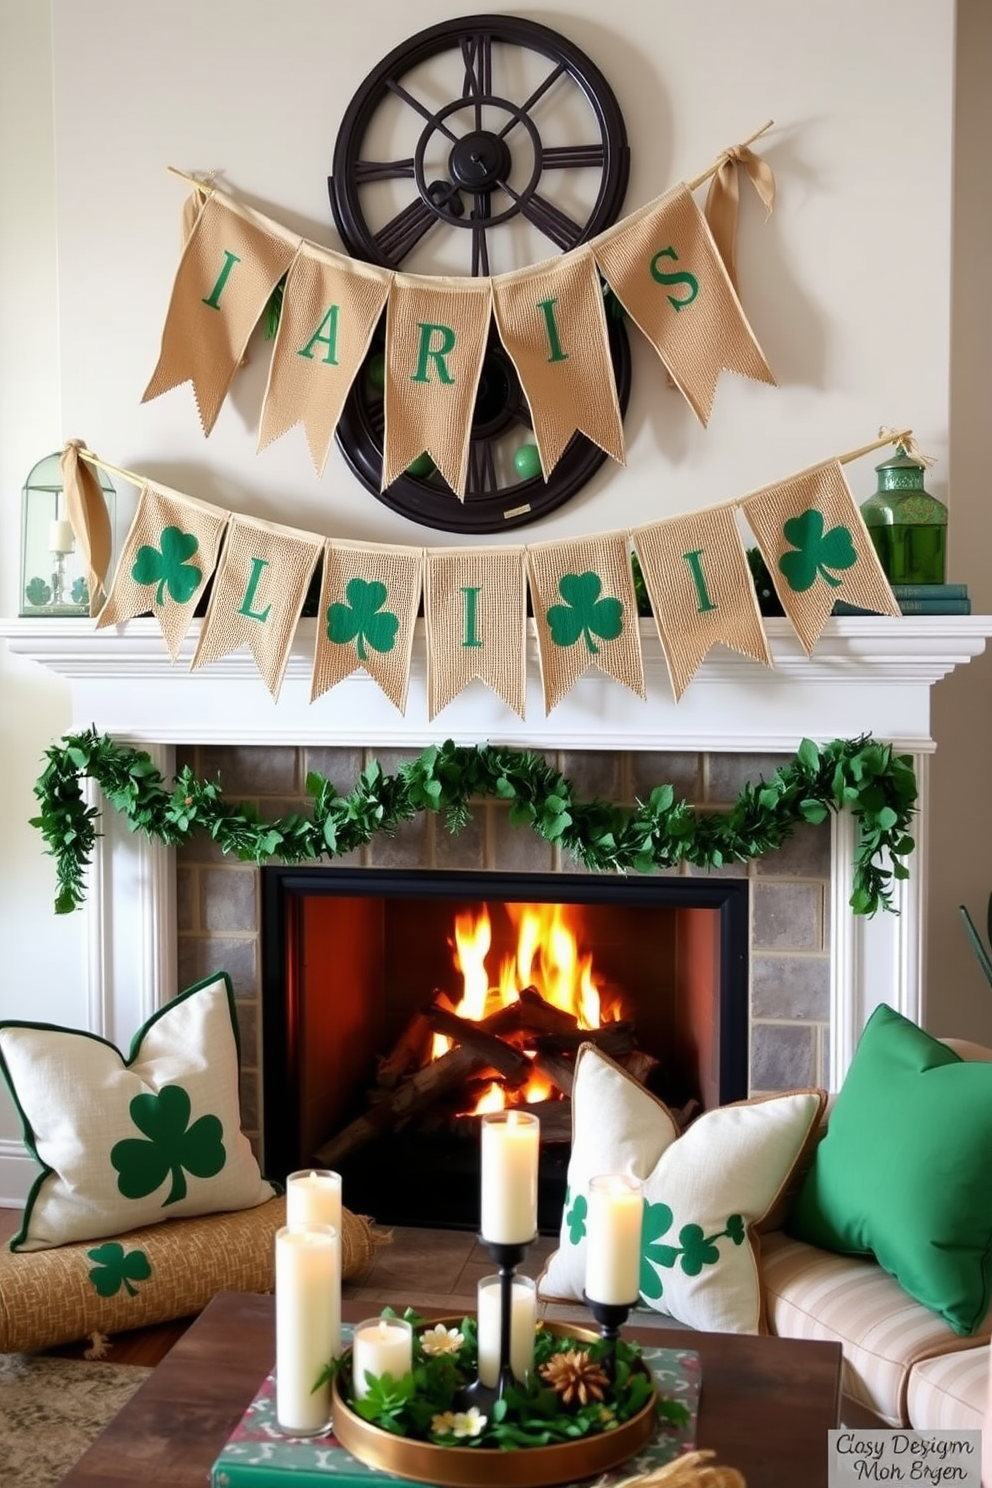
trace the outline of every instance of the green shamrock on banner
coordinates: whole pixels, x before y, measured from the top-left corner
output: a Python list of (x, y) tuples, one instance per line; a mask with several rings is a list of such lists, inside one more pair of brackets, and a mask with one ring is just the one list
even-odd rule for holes
[(818, 509), (812, 508), (784, 522), (783, 532), (786, 539), (797, 551), (784, 553), (779, 560), (779, 567), (794, 592), (804, 592), (812, 587), (819, 575), (832, 587), (839, 587), (843, 581), (827, 571), (849, 569), (857, 562), (857, 554), (850, 529), (839, 525), (825, 532), (824, 516)]
[(704, 1266), (718, 1264), (720, 1257), (717, 1241), (726, 1237), (737, 1247), (745, 1241), (745, 1228), (742, 1216), (738, 1213), (728, 1217), (725, 1229), (707, 1237), (699, 1225), (692, 1223), (684, 1225), (679, 1232), (677, 1245), (663, 1243), (661, 1237), (668, 1233), (674, 1218), (672, 1210), (664, 1203), (645, 1203), (639, 1290), (645, 1298), (661, 1298), (665, 1287), (656, 1267), (673, 1269), (681, 1257), (681, 1271), (688, 1276), (698, 1276)]
[(388, 594), (387, 586), (379, 581), (367, 581), (357, 577), (350, 579), (345, 590), (347, 604), (334, 602), (327, 611), (327, 635), (330, 640), (339, 644), (347, 644), (355, 640), (358, 658), (363, 661), (367, 658), (366, 643), (379, 653), (389, 652), (395, 644), (400, 622), (396, 614), (382, 609)]
[(612, 640), (620, 635), (623, 625), (623, 603), (615, 597), (601, 597), (602, 579), (593, 570), (580, 574), (565, 574), (559, 581), (558, 590), (566, 604), (551, 606), (547, 611), (547, 621), (553, 642), (562, 647), (570, 647), (583, 637), (588, 651), (592, 654), (598, 654), (599, 649), (591, 638), (595, 635), (604, 640)]
[(146, 1281), (152, 1276), (152, 1268), (144, 1251), (136, 1249), (126, 1255), (120, 1242), (108, 1242), (87, 1252), (87, 1257), (97, 1263), (89, 1273), (89, 1278), (99, 1296), (109, 1298), (115, 1296), (123, 1287), (131, 1298), (137, 1295), (137, 1288), (131, 1283)]
[(192, 597), (202, 578), (202, 570), (187, 561), (198, 549), (199, 543), (195, 535), (183, 532), (176, 526), (167, 526), (162, 530), (160, 550), (145, 544), (139, 548), (131, 573), (136, 582), (143, 584), (158, 583), (154, 602), (160, 606), (165, 602), (165, 589), (176, 603), (185, 603)]
[(163, 1207), (183, 1200), (188, 1192), (184, 1169), (197, 1178), (213, 1177), (221, 1171), (226, 1161), (221, 1122), (215, 1114), (203, 1115), (190, 1126), (191, 1104), (187, 1091), (178, 1084), (162, 1087), (158, 1095), (142, 1094), (134, 1097), (129, 1106), (130, 1118), (145, 1138), (125, 1138), (115, 1144), (109, 1158), (118, 1175), (118, 1189), (124, 1197), (134, 1199), (148, 1197), (171, 1177), (171, 1190), (163, 1202)]

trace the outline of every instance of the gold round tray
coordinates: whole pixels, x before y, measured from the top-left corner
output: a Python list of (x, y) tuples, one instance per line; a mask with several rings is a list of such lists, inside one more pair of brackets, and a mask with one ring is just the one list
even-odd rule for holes
[[(398, 1477), (448, 1488), (550, 1488), (554, 1485), (572, 1483), (605, 1472), (636, 1454), (654, 1435), (656, 1427), (656, 1395), (652, 1395), (637, 1414), (611, 1431), (560, 1444), (511, 1450), (444, 1446), (397, 1436), (364, 1420), (347, 1405), (339, 1388), (342, 1375), (349, 1377), (350, 1349), (343, 1354), (343, 1368), (333, 1380), (333, 1432), (342, 1445), (363, 1462)], [(555, 1336), (593, 1342), (601, 1336), (594, 1330), (545, 1322), (542, 1326)], [(459, 1323), (462, 1315), (430, 1320), (430, 1327), (439, 1321), (449, 1326)]]

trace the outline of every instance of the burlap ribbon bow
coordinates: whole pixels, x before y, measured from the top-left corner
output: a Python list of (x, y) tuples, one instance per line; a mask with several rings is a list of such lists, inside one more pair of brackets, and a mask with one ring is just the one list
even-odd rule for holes
[(86, 570), (90, 616), (97, 616), (105, 601), (105, 584), (110, 564), (112, 545), (112, 528), (105, 495), (98, 478), (91, 466), (80, 457), (86, 443), (80, 440), (69, 440), (63, 449), (60, 462), (67, 515)]
[(766, 209), (766, 217), (771, 214), (774, 205), (775, 185), (773, 172), (766, 162), (746, 145), (738, 145), (730, 148), (721, 155), (709, 186), (704, 213), (734, 288), (738, 289), (736, 269), (736, 240), (739, 209), (739, 190), (738, 167), (743, 169)]

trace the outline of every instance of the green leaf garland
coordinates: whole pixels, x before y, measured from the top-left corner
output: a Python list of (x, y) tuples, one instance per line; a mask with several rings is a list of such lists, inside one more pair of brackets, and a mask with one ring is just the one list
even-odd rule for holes
[(69, 736), (46, 751), (47, 766), (33, 789), (42, 809), (33, 819), (57, 865), (56, 913), (70, 912), (84, 902), (84, 875), (97, 835), (98, 808), (84, 804), (81, 781), (91, 777), (132, 828), (167, 845), (182, 845), (203, 828), (223, 850), (245, 861), (299, 863), (343, 856), (423, 811), (444, 812), (450, 831), (457, 832), (470, 820), (470, 804), (490, 797), (509, 805), (511, 823), (529, 828), (587, 868), (601, 871), (646, 873), (682, 863), (716, 870), (729, 862), (750, 860), (780, 848), (800, 822), (822, 822), (830, 811), (851, 810), (859, 825), (850, 906), (860, 916), (892, 909), (892, 882), (910, 876), (904, 861), (915, 845), (909, 831), (918, 793), (911, 758), (868, 736), (822, 744), (803, 739), (795, 758), (755, 785), (747, 784), (729, 809), (698, 811), (662, 783), (631, 808), (577, 798), (571, 782), (537, 754), (499, 746), (433, 745), (389, 776), (374, 759), (365, 767), (351, 793), (343, 796), (318, 772), (306, 778), (313, 809), (265, 821), (253, 806), (225, 801), (219, 781), (200, 781), (185, 767), (170, 790), (148, 754), (90, 730)]

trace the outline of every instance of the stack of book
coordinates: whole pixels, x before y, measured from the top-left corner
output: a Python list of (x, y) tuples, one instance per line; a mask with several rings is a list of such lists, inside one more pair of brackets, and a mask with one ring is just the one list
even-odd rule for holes
[[(971, 613), (971, 604), (966, 584), (945, 583), (941, 584), (892, 584), (891, 588), (903, 615), (946, 615)], [(832, 613), (837, 616), (870, 615), (876, 612), (837, 600)]]

